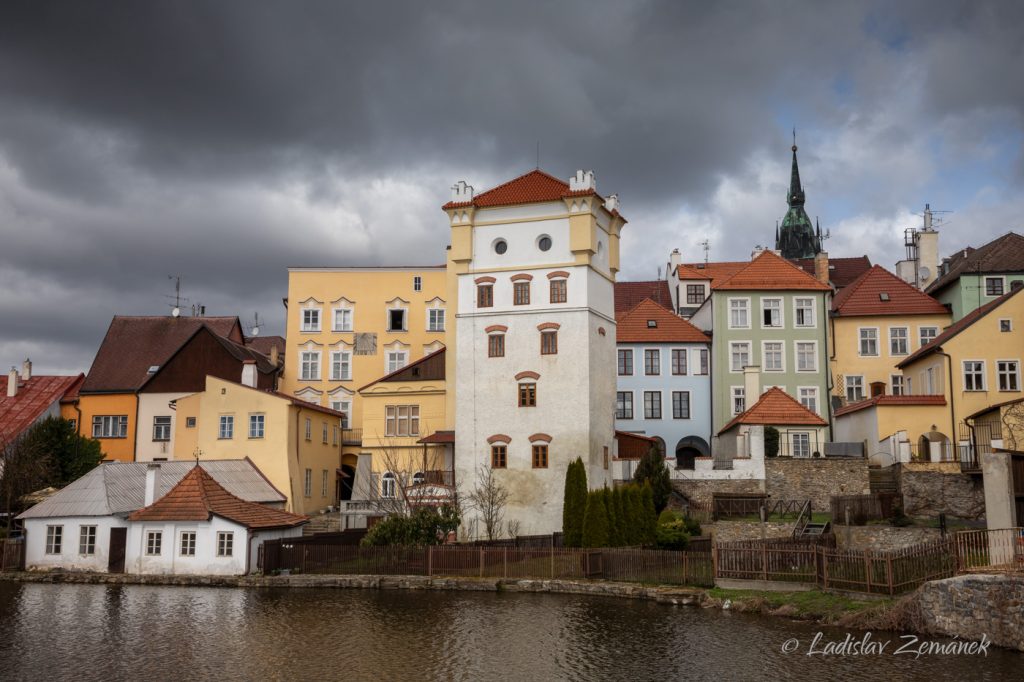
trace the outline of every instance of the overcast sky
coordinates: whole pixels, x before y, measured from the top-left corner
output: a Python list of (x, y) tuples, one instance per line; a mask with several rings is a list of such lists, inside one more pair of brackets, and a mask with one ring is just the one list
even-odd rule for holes
[(172, 273), (183, 276), (183, 295), (214, 313), (265, 318), (264, 333), (282, 333), (288, 265), (441, 264), (449, 235), (443, 205), (455, 180), (465, 179), (479, 191), (534, 168), (539, 141), (541, 168), (566, 179), (577, 168), (594, 169), (601, 194), (619, 193), (627, 225), (622, 239), (623, 279), (653, 279), (674, 246), (689, 260), (703, 259), (700, 242), (709, 239), (711, 260), (746, 259), (755, 245), (772, 243), (776, 221), (785, 213), (792, 127), (796, 126), (808, 213), (832, 233), (825, 247), (834, 257), (866, 254), (889, 269), (902, 254), (902, 230), (919, 225), (924, 203), (947, 211), (939, 242), (943, 254), (1024, 227), (1024, 2), (940, 2), (509, 2), (33, 2), (0, 6), (0, 366), (32, 356), (37, 372), (86, 371), (113, 314), (167, 314)]

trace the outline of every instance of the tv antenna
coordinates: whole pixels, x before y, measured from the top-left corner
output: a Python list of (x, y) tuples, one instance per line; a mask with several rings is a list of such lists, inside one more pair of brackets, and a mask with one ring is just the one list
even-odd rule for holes
[(259, 335), (260, 331), (260, 322), (258, 312), (254, 312), (254, 321), (250, 329), (250, 336), (255, 337)]
[(704, 262), (706, 266), (708, 263), (710, 247), (709, 241), (706, 237), (700, 244), (704, 252)]
[(181, 275), (168, 275), (168, 279), (175, 281), (175, 291), (173, 295), (165, 295), (165, 298), (169, 299), (173, 299), (174, 303), (167, 303), (172, 309), (171, 313), (172, 317), (179, 317), (181, 313), (181, 304), (184, 302), (188, 302), (189, 298), (183, 298), (180, 293), (181, 287)]

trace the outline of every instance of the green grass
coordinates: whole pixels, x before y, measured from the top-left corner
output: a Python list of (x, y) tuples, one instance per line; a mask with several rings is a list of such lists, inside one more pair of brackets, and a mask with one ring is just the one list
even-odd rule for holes
[(794, 615), (801, 617), (832, 621), (844, 615), (861, 612), (870, 609), (877, 609), (882, 605), (888, 604), (891, 600), (860, 600), (840, 595), (815, 590), (795, 592), (783, 592), (725, 589), (716, 587), (708, 590), (708, 596), (723, 600), (729, 599), (735, 602), (761, 602), (773, 610), (785, 606), (791, 606), (795, 611)]

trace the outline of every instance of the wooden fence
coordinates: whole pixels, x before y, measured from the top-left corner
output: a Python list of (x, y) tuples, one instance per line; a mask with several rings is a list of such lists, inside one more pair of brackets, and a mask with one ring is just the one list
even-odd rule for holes
[(834, 496), (830, 497), (831, 519), (833, 524), (846, 524), (848, 512), (850, 525), (863, 525), (872, 520), (882, 520), (892, 518), (897, 507), (902, 507), (903, 501), (902, 496), (898, 493), (883, 493), (879, 492), (866, 495), (854, 495)]
[(1024, 528), (1014, 528), (991, 530), (961, 531), (952, 536), (956, 551), (957, 561), (957, 571), (962, 572), (974, 572), (980, 570), (1024, 571)]
[(758, 517), (763, 506), (767, 516), (778, 515), (798, 515), (808, 500), (795, 500), (771, 499), (765, 495), (725, 494), (714, 493), (712, 503), (712, 515), (714, 520), (719, 520), (724, 518), (749, 516)]
[(11, 539), (0, 539), (0, 571), (18, 571), (24, 569), (25, 553), (25, 544), (23, 539)]

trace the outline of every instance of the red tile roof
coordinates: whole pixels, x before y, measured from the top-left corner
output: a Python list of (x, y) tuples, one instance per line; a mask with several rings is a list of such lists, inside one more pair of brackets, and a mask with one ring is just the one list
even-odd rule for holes
[(875, 265), (850, 284), (837, 293), (833, 301), (832, 310), (835, 315), (842, 316), (904, 315), (948, 314), (946, 308), (936, 300), (907, 283), (881, 266)]
[(32, 376), (27, 382), (19, 378), (17, 395), (8, 398), (7, 391), (9, 380), (9, 375), (0, 376), (0, 443), (16, 437), (28, 428), (52, 406), (60, 401), (67, 393), (79, 385), (84, 375), (73, 376)]
[(720, 430), (719, 434), (726, 432), (734, 426), (739, 424), (824, 426), (828, 423), (821, 417), (805, 407), (795, 399), (777, 387), (773, 387), (764, 393), (752, 407), (734, 418)]
[(701, 343), (710, 343), (710, 338), (694, 326), (650, 299), (645, 299), (630, 311), (617, 317), (616, 341), (620, 343), (649, 343), (653, 342), (676, 343), (684, 342)]
[(928, 406), (932, 405), (943, 406), (947, 403), (943, 395), (881, 395), (846, 405), (835, 410), (834, 416), (840, 416), (878, 405), (891, 406)]
[(301, 408), (307, 409), (340, 418), (345, 417), (345, 413), (310, 402), (287, 394), (279, 391), (272, 394), (289, 401), (294, 405)]
[(135, 392), (150, 378), (149, 367), (160, 367), (190, 338), (204, 325), (216, 335), (227, 338), (236, 343), (242, 343), (243, 339), (237, 317), (197, 317), (115, 316), (99, 348), (80, 393)]
[(677, 277), (682, 280), (710, 280), (712, 289), (723, 282), (748, 265), (748, 261), (740, 262), (719, 262), (683, 264), (677, 268)]
[(947, 273), (934, 281), (927, 289), (928, 293), (934, 294), (955, 281), (963, 274), (1024, 272), (1024, 236), (1010, 232), (976, 249), (968, 247), (955, 253), (949, 260)]
[(257, 503), (244, 500), (230, 493), (201, 467), (197, 465), (166, 494), (149, 506), (131, 513), (128, 517), (130, 521), (207, 521), (213, 516), (224, 518), (253, 529), (266, 529), (294, 527), (308, 522), (308, 517), (265, 506)]
[(654, 281), (616, 282), (614, 286), (614, 302), (616, 315), (630, 311), (645, 299), (650, 299), (667, 309), (672, 311), (672, 302), (671, 293), (667, 282), (662, 280), (652, 280)]
[(808, 290), (831, 291), (831, 287), (820, 282), (789, 261), (769, 250), (764, 250), (741, 269), (724, 281), (712, 287), (716, 289), (729, 290)]
[(614, 436), (618, 444), (618, 459), (640, 459), (649, 452), (651, 447), (657, 443), (657, 439), (642, 435), (616, 430)]
[(913, 362), (934, 352), (940, 350), (943, 343), (957, 335), (1022, 291), (1024, 291), (1024, 287), (1019, 287), (1008, 292), (1002, 296), (972, 311), (962, 318), (945, 329), (929, 343), (907, 357), (896, 365), (899, 369), (905, 367)]
[(440, 430), (442, 431), (437, 431), (417, 441), (417, 443), (424, 444), (442, 444), (455, 443), (455, 431), (446, 430)]
[[(473, 197), (472, 201), (460, 202), (450, 201), (441, 208), (446, 209), (468, 206), (489, 207), (557, 201), (567, 197), (592, 195), (601, 198), (594, 190), (570, 190), (568, 183), (539, 169), (535, 169)], [(611, 211), (614, 215), (619, 216), (618, 211)]]
[(285, 351), (286, 343), (284, 338), (280, 336), (261, 336), (257, 337), (246, 337), (244, 341), (244, 345), (268, 357), (270, 356), (272, 348), (276, 347), (279, 353), (283, 356)]
[[(829, 280), (836, 289), (840, 290), (847, 286), (872, 267), (869, 257), (865, 255), (860, 257), (838, 258), (829, 258)], [(807, 273), (815, 276), (814, 259), (794, 259), (793, 262)]]

